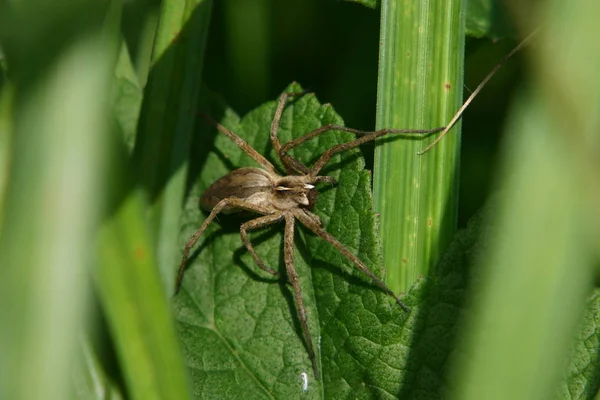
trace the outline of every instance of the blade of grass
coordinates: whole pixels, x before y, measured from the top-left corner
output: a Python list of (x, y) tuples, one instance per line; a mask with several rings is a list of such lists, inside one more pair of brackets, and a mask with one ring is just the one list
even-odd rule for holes
[[(462, 341), (467, 354), (458, 363), (459, 372), (453, 398), (464, 399), (486, 398), (491, 399), (545, 399), (555, 397), (563, 376), (572, 377), (575, 371), (593, 364), (595, 369), (584, 393), (582, 381), (563, 383), (562, 389), (569, 386), (568, 398), (590, 398), (599, 386), (595, 327), (599, 319), (591, 308), (593, 319), (584, 321), (581, 329), (583, 342), (576, 345), (590, 349), (590, 355), (572, 352), (574, 332), (594, 282), (597, 264), (598, 201), (598, 140), (600, 84), (597, 73), (600, 63), (598, 44), (595, 38), (599, 3), (587, 0), (573, 5), (551, 0), (542, 12), (546, 17), (533, 58), (535, 83), (530, 94), (521, 97), (508, 130), (512, 133), (505, 152), (504, 175), (505, 190), (497, 228), (490, 243), (492, 247), (480, 266), (484, 274), (479, 291), (473, 301), (475, 312)], [(529, 8), (523, 16), (528, 26), (535, 17)], [(573, 357), (570, 370), (564, 374), (567, 355)]]
[(117, 351), (126, 380), (129, 392), (134, 399), (146, 400), (159, 399), (182, 399), (189, 398), (186, 372), (180, 354), (179, 347), (170, 314), (168, 302), (163, 291), (144, 214), (147, 205), (139, 191), (132, 191), (109, 219), (104, 224), (99, 235), (99, 255), (100, 267), (95, 274), (96, 282), (105, 312), (109, 320), (111, 330), (115, 339)]
[(154, 47), (152, 64), (143, 102), (134, 156), (140, 180), (150, 199), (150, 215), (159, 268), (167, 293), (172, 293), (174, 282), (174, 271), (180, 251), (177, 245), (181, 209), (185, 188), (190, 142), (196, 116), (196, 107), (212, 0), (188, 0), (184, 1), (164, 1), (161, 6), (160, 17)]
[[(111, 200), (106, 217), (98, 234), (97, 252), (98, 266), (94, 271), (95, 283), (112, 336), (129, 396), (135, 399), (182, 399), (189, 398), (187, 375), (183, 364), (168, 305), (157, 266), (154, 248), (150, 241), (146, 213), (149, 207), (147, 199), (138, 188), (132, 187), (131, 171), (126, 169), (128, 154), (121, 140), (114, 142), (115, 152), (111, 165), (111, 190), (107, 195)], [(129, 70), (127, 52), (121, 51), (113, 84), (118, 95), (112, 110), (120, 110), (119, 127), (127, 133), (127, 122), (133, 123), (139, 109), (139, 93)], [(107, 18), (106, 28), (113, 33), (118, 32), (120, 19), (115, 14)], [(131, 83), (124, 86), (123, 78)]]
[[(409, 1), (383, 0), (382, 5), (380, 58), (377, 115), (377, 128), (432, 128), (443, 126), (460, 106), (462, 99), (464, 48), (464, 3), (459, 0), (413, 0)], [(375, 210), (380, 213), (384, 261), (387, 271), (386, 281), (392, 289), (406, 291), (419, 276), (426, 275), (435, 264), (451, 239), (456, 228), (458, 174), (460, 145), (460, 123), (441, 143), (423, 156), (416, 155), (434, 138), (398, 140), (376, 147), (374, 173), (374, 198)]]
[[(71, 371), (77, 352), (77, 335), (82, 328), (86, 307), (89, 248), (95, 230), (104, 190), (104, 165), (106, 161), (107, 108), (112, 60), (110, 48), (101, 31), (96, 7), (66, 4), (62, 3), (49, 7), (37, 4), (30, 8), (28, 4), (13, 13), (2, 10), (3, 16), (11, 15), (11, 23), (3, 26), (5, 48), (16, 88), (12, 120), (14, 125), (8, 183), (3, 208), (3, 226), (0, 241), (0, 346), (2, 353), (0, 360), (0, 397), (4, 399), (69, 399)], [(35, 30), (24, 22), (38, 17)], [(95, 15), (82, 24), (80, 15)]]
[(492, 240), (493, 247), (483, 262), (486, 273), (480, 285), (486, 289), (473, 302), (476, 310), (471, 332), (464, 340), (468, 355), (463, 361), (459, 384), (454, 398), (463, 399), (487, 398), (492, 399), (550, 399), (556, 389), (585, 298), (591, 287), (591, 259), (582, 226), (584, 208), (570, 155), (563, 152), (564, 144), (556, 136), (543, 102), (539, 98), (530, 105), (521, 103), (517, 121), (512, 123), (511, 130), (517, 133), (507, 148), (506, 173), (506, 191), (498, 217), (499, 225)]
[(118, 387), (107, 375), (99, 358), (99, 354), (91, 342), (90, 338), (86, 335), (81, 335), (79, 342), (80, 351), (78, 363), (73, 372), (73, 376), (76, 398), (80, 399), (95, 400), (122, 400), (123, 398)]

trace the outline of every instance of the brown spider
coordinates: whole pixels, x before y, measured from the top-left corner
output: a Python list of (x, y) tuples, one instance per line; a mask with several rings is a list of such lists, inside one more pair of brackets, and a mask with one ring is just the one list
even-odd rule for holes
[[(208, 226), (219, 213), (254, 212), (262, 216), (242, 224), (240, 228), (241, 239), (259, 268), (279, 278), (279, 273), (263, 263), (248, 238), (248, 230), (261, 228), (285, 220), (284, 241), (284, 261), (289, 281), (293, 288), (298, 315), (313, 368), (315, 379), (319, 376), (315, 353), (308, 326), (306, 313), (296, 271), (294, 267), (294, 227), (296, 219), (315, 234), (330, 243), (357, 268), (373, 280), (376, 285), (393, 298), (402, 309), (408, 312), (409, 308), (357, 257), (347, 249), (333, 236), (324, 230), (319, 217), (311, 212), (315, 205), (318, 194), (315, 184), (323, 182), (335, 184), (335, 178), (319, 174), (334, 155), (354, 148), (387, 134), (395, 133), (412, 134), (427, 134), (443, 131), (432, 143), (418, 154), (424, 154), (444, 137), (478, 93), (507, 60), (524, 46), (538, 32), (539, 27), (508, 54), (500, 62), (484, 79), (472, 93), (447, 126), (428, 130), (412, 130), (384, 129), (372, 132), (367, 132), (331, 124), (323, 126), (282, 146), (277, 135), (283, 110), (289, 97), (306, 93), (283, 93), (280, 97), (270, 129), (270, 140), (288, 175), (280, 176), (273, 165), (240, 137), (209, 117), (204, 116), (241, 149), (263, 167), (261, 168), (249, 167), (236, 169), (213, 183), (201, 197), (200, 205), (211, 212), (202, 225), (186, 243), (176, 282), (175, 293), (179, 289), (190, 250)], [(288, 154), (289, 150), (328, 131), (344, 131), (363, 136), (350, 142), (336, 145), (323, 153), (310, 168)]]
[[(190, 250), (205, 230), (219, 213), (232, 213), (248, 211), (262, 215), (257, 218), (244, 223), (240, 226), (240, 234), (242, 241), (257, 265), (263, 270), (279, 278), (279, 273), (266, 265), (259, 257), (248, 238), (248, 231), (261, 228), (285, 220), (284, 239), (284, 261), (289, 281), (293, 288), (297, 310), (316, 380), (319, 375), (315, 353), (307, 321), (307, 316), (294, 264), (294, 226), (296, 220), (332, 245), (380, 288), (393, 298), (402, 309), (409, 311), (408, 307), (356, 256), (342, 245), (338, 240), (323, 228), (319, 217), (310, 211), (314, 208), (318, 193), (315, 185), (322, 182), (334, 184), (335, 178), (318, 174), (334, 155), (356, 147), (387, 134), (395, 133), (412, 134), (426, 134), (438, 132), (444, 129), (416, 130), (385, 129), (373, 132), (366, 132), (331, 124), (325, 125), (282, 146), (277, 135), (283, 110), (289, 97), (305, 93), (283, 93), (280, 97), (270, 129), (270, 140), (288, 175), (284, 176), (280, 175), (269, 161), (237, 135), (207, 116), (205, 117), (263, 168), (245, 167), (232, 171), (212, 184), (201, 197), (200, 203), (203, 208), (211, 212), (205, 221), (186, 243), (176, 282), (175, 291), (179, 289)], [(289, 150), (312, 138), (331, 130), (350, 132), (363, 136), (350, 142), (339, 144), (324, 152), (310, 168), (287, 153)]]

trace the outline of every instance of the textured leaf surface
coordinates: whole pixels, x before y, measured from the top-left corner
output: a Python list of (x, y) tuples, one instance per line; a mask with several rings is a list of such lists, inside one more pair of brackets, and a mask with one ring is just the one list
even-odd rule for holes
[(582, 325), (572, 350), (570, 360), (565, 375), (566, 378), (560, 387), (558, 398), (571, 399), (587, 399), (594, 398), (600, 388), (600, 290), (596, 289), (588, 302), (587, 307), (582, 320)]
[[(443, 397), (449, 391), (451, 366), (449, 360), (465, 355), (456, 353), (457, 329), (469, 307), (465, 300), (468, 287), (479, 283), (478, 270), (470, 268), (488, 248), (489, 215), (494, 213), (493, 203), (487, 210), (473, 217), (467, 228), (458, 232), (441, 261), (429, 277), (418, 280), (403, 299), (413, 310), (407, 315), (321, 239), (298, 228), (296, 238), (296, 268), (299, 273), (313, 341), (320, 344), (317, 350), (322, 377), (315, 382), (297, 318), (291, 289), (256, 267), (239, 238), (240, 217), (222, 216), (208, 231), (190, 258), (182, 289), (174, 299), (174, 309), (188, 366), (193, 378), (193, 391), (198, 398), (324, 398), (431, 399)], [(338, 179), (338, 186), (322, 188), (316, 211), (322, 219), (326, 229), (360, 257), (379, 276), (383, 275), (375, 217), (371, 209), (370, 177), (358, 152), (354, 151), (332, 161), (324, 171)], [(201, 171), (186, 201), (180, 241), (181, 248), (206, 216), (198, 207), (199, 196), (212, 182), (236, 167), (257, 165), (222, 135), (214, 136), (209, 127), (202, 125), (201, 144), (208, 147), (214, 138), (215, 148), (208, 153), (206, 148), (198, 152)], [(598, 336), (597, 299), (593, 297), (581, 338), (576, 344), (564, 391), (591, 394), (596, 387)], [(283, 141), (302, 135), (323, 124), (342, 121), (328, 105), (320, 105), (312, 94), (291, 102), (284, 113), (280, 135)], [(273, 161), (274, 157), (267, 135), (276, 103), (272, 102), (259, 107), (240, 120), (230, 110), (223, 113), (221, 121)], [(261, 257), (272, 267), (284, 271), (281, 259), (281, 224), (250, 235)], [(337, 131), (307, 143), (294, 154), (307, 164), (332, 145), (350, 140), (352, 136)], [(309, 375), (308, 393), (302, 391), (301, 372)]]
[[(396, 398), (437, 397), (444, 384), (442, 374), (452, 343), (452, 333), (462, 298), (464, 279), (459, 266), (465, 245), (462, 241), (454, 247), (458, 255), (444, 277), (420, 280), (404, 300), (414, 309), (408, 315), (349, 264), (328, 243), (297, 228), (295, 266), (299, 273), (313, 341), (320, 344), (317, 352), (323, 376), (315, 382), (297, 318), (291, 290), (256, 267), (239, 239), (240, 218), (223, 216), (208, 231), (197, 250), (191, 256), (181, 290), (174, 300), (175, 314), (179, 324), (185, 354), (193, 377), (194, 391), (198, 397), (244, 398)], [(375, 216), (372, 211), (370, 177), (357, 150), (331, 161), (325, 172), (339, 180), (337, 186), (322, 188), (316, 211), (323, 221), (325, 228), (361, 258), (380, 277), (383, 273)], [(186, 202), (180, 241), (182, 247), (206, 215), (199, 210), (198, 199), (210, 184), (234, 168), (257, 165), (222, 134), (215, 138), (216, 149), (206, 156), (201, 173)], [(307, 95), (291, 103), (284, 113), (280, 135), (284, 142), (308, 132), (326, 123), (341, 121), (329, 105), (320, 105), (313, 95)], [(222, 122), (273, 161), (274, 155), (267, 137), (275, 105), (272, 101), (251, 112), (240, 121), (230, 112), (225, 113)], [(252, 236), (259, 253), (269, 266), (284, 271), (280, 258), (282, 225), (276, 225)], [(336, 131), (306, 143), (294, 154), (307, 163), (335, 144), (350, 140), (353, 136)], [(309, 390), (305, 394), (301, 388), (301, 372), (309, 375)], [(203, 125), (201, 135), (209, 141), (208, 128)]]

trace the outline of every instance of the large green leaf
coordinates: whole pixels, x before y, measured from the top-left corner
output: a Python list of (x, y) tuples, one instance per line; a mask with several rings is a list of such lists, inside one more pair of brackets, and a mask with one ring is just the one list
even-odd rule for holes
[[(240, 219), (233, 216), (223, 216), (206, 233), (198, 249), (191, 255), (181, 291), (174, 299), (174, 308), (196, 395), (200, 397), (239, 398), (290, 398), (302, 396), (301, 372), (309, 375), (308, 398), (401, 398), (439, 395), (444, 386), (444, 367), (453, 342), (453, 331), (462, 301), (465, 282), (462, 266), (466, 249), (473, 241), (478, 224), (452, 246), (455, 256), (449, 258), (448, 267), (440, 269), (440, 276), (420, 280), (404, 299), (413, 309), (406, 314), (327, 243), (302, 229), (296, 237), (295, 265), (300, 278), (313, 341), (319, 344), (317, 352), (323, 376), (315, 382), (295, 309), (291, 289), (256, 267), (239, 238)], [(379, 276), (383, 275), (376, 217), (372, 210), (370, 174), (366, 171), (359, 151), (354, 150), (334, 159), (324, 171), (339, 180), (335, 187), (323, 187), (316, 209), (326, 229), (356, 254)], [(180, 239), (181, 248), (207, 215), (199, 211), (198, 198), (210, 184), (234, 168), (257, 165), (224, 136), (219, 134), (215, 141), (215, 149), (206, 156), (201, 173), (186, 202)], [(325, 124), (342, 122), (329, 105), (320, 105), (313, 95), (307, 95), (289, 104), (283, 116), (280, 137), (285, 142)], [(262, 153), (275, 159), (267, 136), (276, 103), (270, 102), (251, 112), (240, 121), (231, 111), (225, 112), (221, 121)], [(283, 270), (280, 260), (282, 224), (251, 236), (260, 256), (271, 266)], [(354, 136), (340, 132), (331, 132), (305, 144), (294, 154), (307, 163), (335, 144), (349, 141)], [(203, 124), (201, 136), (210, 142), (209, 128)]]

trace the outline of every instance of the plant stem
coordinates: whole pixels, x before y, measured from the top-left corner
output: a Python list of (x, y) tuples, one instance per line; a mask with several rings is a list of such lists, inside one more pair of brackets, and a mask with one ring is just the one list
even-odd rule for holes
[[(464, 3), (460, 0), (412, 0), (408, 1), (384, 0), (382, 4), (380, 57), (377, 114), (377, 128), (433, 128), (445, 125), (460, 106), (462, 99), (464, 53)], [(460, 145), (460, 123), (435, 148), (422, 156), (416, 154), (436, 137), (413, 138), (388, 142), (376, 148), (374, 174), (374, 208), (380, 214), (384, 261), (387, 272), (386, 280), (391, 289), (406, 291), (419, 276), (428, 274), (437, 261), (452, 237), (456, 228), (458, 192), (458, 176)]]

